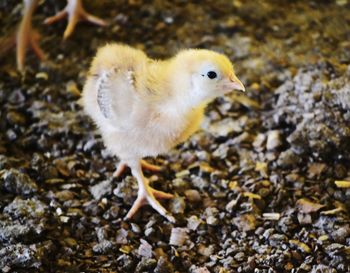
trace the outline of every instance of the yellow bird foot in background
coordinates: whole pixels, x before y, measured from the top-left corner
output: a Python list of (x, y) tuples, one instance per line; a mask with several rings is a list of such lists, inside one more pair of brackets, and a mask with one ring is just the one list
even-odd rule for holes
[(45, 60), (45, 54), (41, 49), (39, 45), (39, 41), (40, 37), (39, 33), (32, 28), (32, 16), (35, 9), (37, 5), (37, 0), (25, 0), (24, 5), (23, 16), (21, 21), (15, 34), (9, 36), (0, 40), (0, 58), (4, 57), (7, 53), (9, 51), (16, 47), (16, 52), (17, 68), (20, 72), (24, 70), (26, 54), (28, 47), (30, 47), (41, 61)]
[(32, 29), (31, 29), (27, 32), (18, 31), (17, 36), (16, 42), (17, 48), (16, 52), (17, 58), (17, 67), (19, 71), (23, 71), (24, 70), (25, 60), (25, 56), (28, 45), (31, 47), (35, 54), (39, 59), (40, 61), (44, 61), (46, 57), (39, 45), (39, 42), (40, 36), (38, 32)]
[(102, 26), (107, 26), (107, 22), (97, 17), (90, 14), (90, 13), (86, 12), (82, 4), (82, 0), (68, 0), (67, 6), (62, 10), (55, 15), (46, 19), (44, 22), (46, 24), (51, 24), (60, 20), (66, 17), (68, 17), (68, 24), (65, 30), (63, 38), (66, 39), (72, 34), (78, 21), (80, 21), (84, 20), (97, 25)]

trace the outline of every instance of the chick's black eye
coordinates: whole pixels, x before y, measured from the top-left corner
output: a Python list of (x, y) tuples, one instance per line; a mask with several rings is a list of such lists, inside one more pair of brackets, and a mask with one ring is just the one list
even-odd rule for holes
[(209, 71), (207, 74), (207, 76), (211, 79), (213, 79), (217, 77), (217, 73), (213, 71)]

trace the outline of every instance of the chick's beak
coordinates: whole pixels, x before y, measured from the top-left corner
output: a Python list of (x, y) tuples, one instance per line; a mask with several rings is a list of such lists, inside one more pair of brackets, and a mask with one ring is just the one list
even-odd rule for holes
[(231, 74), (229, 78), (230, 82), (230, 87), (234, 90), (239, 90), (243, 92), (245, 92), (245, 88), (241, 81), (233, 74), (232, 76)]

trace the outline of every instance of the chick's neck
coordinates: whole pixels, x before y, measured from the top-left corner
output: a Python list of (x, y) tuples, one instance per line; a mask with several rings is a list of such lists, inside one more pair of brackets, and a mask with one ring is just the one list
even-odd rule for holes
[(173, 67), (170, 61), (153, 61), (148, 65), (146, 74), (143, 83), (148, 98), (152, 101), (154, 106), (162, 110), (166, 109), (169, 113), (173, 112), (179, 114), (183, 112), (187, 112), (193, 108), (186, 104), (187, 99), (182, 95), (182, 91), (185, 87), (184, 86), (184, 79), (181, 72), (176, 72)]
[(165, 109), (170, 113), (172, 113), (178, 116), (184, 116), (207, 104), (207, 102), (193, 97), (191, 78), (191, 74), (187, 68), (177, 62), (176, 62), (168, 61), (166, 69), (164, 69), (162, 74), (163, 78), (162, 81), (167, 83), (167, 87), (166, 94), (162, 101), (162, 108)]

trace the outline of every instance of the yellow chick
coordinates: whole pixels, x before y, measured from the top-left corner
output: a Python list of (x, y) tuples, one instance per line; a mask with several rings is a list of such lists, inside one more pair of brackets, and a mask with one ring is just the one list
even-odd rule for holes
[(244, 86), (235, 75), (232, 64), (226, 56), (212, 51), (200, 49), (191, 49), (180, 51), (175, 57), (163, 61), (150, 59), (140, 50), (122, 44), (110, 44), (99, 49), (92, 63), (83, 92), (83, 103), (85, 111), (94, 121), (98, 127), (108, 150), (119, 157), (120, 162), (115, 175), (120, 175), (126, 166), (130, 167), (133, 175), (138, 181), (138, 197), (125, 218), (131, 218), (143, 204), (148, 204), (171, 222), (175, 221), (174, 217), (159, 203), (157, 199), (169, 199), (174, 195), (153, 189), (143, 174), (142, 167), (154, 170), (159, 168), (144, 162), (142, 158), (166, 153), (175, 146), (189, 138), (199, 127), (204, 115), (204, 109), (208, 102), (233, 90), (245, 91)]

